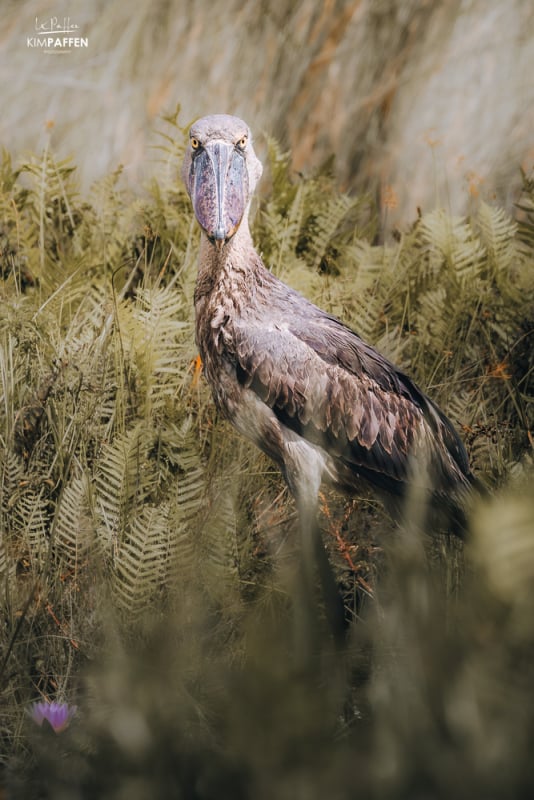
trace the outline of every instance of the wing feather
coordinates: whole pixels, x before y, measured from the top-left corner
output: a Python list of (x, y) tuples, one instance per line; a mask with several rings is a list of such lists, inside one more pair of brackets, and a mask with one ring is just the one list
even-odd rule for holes
[(339, 321), (309, 304), (305, 319), (296, 314), (290, 321), (284, 320), (276, 324), (248, 324), (245, 318), (234, 322), (233, 338), (237, 375), (241, 384), (252, 389), (274, 412), (284, 424), (307, 439), (323, 446), (356, 475), (360, 475), (393, 492), (400, 493), (408, 475), (410, 454), (418, 438), (430, 442), (431, 458), (437, 465), (444, 488), (470, 476), (465, 450), (451, 423), (411, 380)]

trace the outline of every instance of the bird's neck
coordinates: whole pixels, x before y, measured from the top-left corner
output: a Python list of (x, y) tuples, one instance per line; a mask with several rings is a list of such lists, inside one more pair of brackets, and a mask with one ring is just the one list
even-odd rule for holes
[(245, 297), (253, 292), (258, 270), (262, 268), (261, 260), (254, 247), (247, 221), (244, 219), (231, 240), (219, 248), (208, 239), (204, 232), (202, 233), (199, 260), (199, 266), (195, 294), (196, 301), (215, 292), (222, 292), (227, 297)]

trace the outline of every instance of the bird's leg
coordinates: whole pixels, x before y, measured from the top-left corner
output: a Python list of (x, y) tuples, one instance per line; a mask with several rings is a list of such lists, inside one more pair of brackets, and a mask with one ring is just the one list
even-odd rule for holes
[(315, 554), (316, 548), (315, 541), (319, 533), (315, 510), (309, 499), (295, 494), (298, 511), (300, 531), (300, 555), (298, 564), (297, 581), (295, 596), (295, 644), (297, 661), (303, 665), (308, 664), (317, 646), (318, 620), (319, 610), (315, 590)]
[[(344, 645), (345, 631), (343, 602), (336, 584), (335, 577), (324, 546), (318, 521), (318, 505), (316, 496), (313, 503), (307, 502), (298, 502), (301, 532), (302, 568), (305, 575), (304, 584), (309, 597), (313, 600), (316, 574), (318, 574), (322, 600), (328, 625), (336, 646), (340, 648)], [(316, 603), (313, 604), (317, 612)]]
[(344, 639), (344, 613), (343, 604), (337, 588), (333, 572), (323, 545), (318, 519), (318, 497), (322, 476), (323, 464), (314, 457), (305, 443), (293, 442), (287, 445), (291, 458), (290, 465), (286, 460), (286, 479), (296, 500), (299, 516), (301, 540), (301, 552), (297, 592), (296, 627), (297, 650), (301, 652), (304, 663), (312, 653), (317, 636), (319, 612), (315, 588), (317, 573), (319, 577), (321, 594), (329, 627), (337, 647), (341, 647)]

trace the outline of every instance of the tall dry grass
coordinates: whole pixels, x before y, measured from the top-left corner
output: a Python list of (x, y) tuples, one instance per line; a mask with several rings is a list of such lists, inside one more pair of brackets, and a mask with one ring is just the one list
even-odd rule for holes
[[(417, 205), (425, 211), (442, 204), (452, 213), (463, 213), (477, 197), (496, 199), (509, 208), (520, 185), (519, 165), (530, 171), (533, 162), (534, 90), (529, 76), (534, 72), (534, 10), (530, 2), (490, 0), (431, 0), (341, 0), (264, 3), (234, 0), (221, 4), (184, 0), (130, 3), (73, 0), (60, 9), (54, 0), (3, 3), (0, 70), (0, 141), (8, 147), (40, 149), (45, 125), (53, 123), (52, 144), (60, 156), (75, 155), (85, 187), (122, 162), (132, 184), (151, 172), (148, 156), (155, 119), (181, 102), (185, 120), (218, 111), (242, 115), (257, 133), (274, 136), (292, 150), (295, 169), (309, 170), (335, 154), (337, 177), (343, 187), (370, 191), (377, 198), (389, 226), (415, 218)], [(89, 39), (89, 48), (64, 55), (48, 55), (26, 46), (27, 37), (33, 35), (35, 22), (67, 15)]]

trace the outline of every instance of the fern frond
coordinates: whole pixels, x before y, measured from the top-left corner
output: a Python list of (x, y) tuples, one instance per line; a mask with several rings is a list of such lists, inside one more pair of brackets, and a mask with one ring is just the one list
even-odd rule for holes
[(437, 350), (447, 341), (450, 319), (444, 311), (447, 307), (447, 303), (448, 297), (446, 287), (438, 285), (436, 288), (427, 291), (421, 294), (418, 303), (418, 313), (421, 319), (425, 320), (425, 324), (421, 325), (420, 333), (420, 337), (423, 347), (428, 347)]
[(116, 437), (113, 443), (104, 447), (96, 466), (94, 483), (96, 495), (96, 507), (98, 523), (97, 534), (100, 544), (106, 552), (111, 553), (127, 523), (141, 508), (155, 490), (157, 483), (157, 471), (155, 461), (148, 456), (153, 443), (153, 433), (140, 423), (126, 433)]
[(54, 551), (66, 566), (76, 570), (94, 543), (94, 521), (92, 517), (89, 487), (87, 475), (73, 478), (63, 489), (56, 510), (54, 519), (53, 538)]
[(182, 525), (187, 525), (193, 523), (200, 511), (204, 507), (206, 486), (205, 477), (205, 470), (202, 455), (192, 429), (188, 430), (186, 428), (182, 435), (182, 443), (176, 457), (180, 470), (176, 487), (179, 517)]
[(326, 193), (321, 196), (327, 200), (320, 205), (315, 199), (313, 210), (306, 223), (310, 242), (308, 250), (312, 267), (318, 269), (326, 258), (329, 251), (332, 247), (337, 233), (350, 212), (354, 209), (358, 202), (347, 195), (341, 194), (333, 199)]
[(169, 505), (165, 503), (157, 506), (144, 505), (131, 519), (118, 545), (113, 562), (113, 574), (112, 587), (120, 606), (130, 614), (136, 614), (143, 610), (165, 586), (170, 561), (171, 533), (169, 526)]
[(16, 503), (13, 507), (14, 523), (14, 531), (25, 543), (29, 561), (33, 567), (38, 569), (43, 566), (48, 555), (50, 540), (49, 536), (51, 516), (50, 506), (45, 487), (37, 488), (28, 487), (20, 491)]
[(478, 211), (477, 220), (482, 243), (485, 248), (494, 272), (497, 271), (504, 275), (509, 275), (509, 270), (514, 264), (517, 254), (515, 243), (515, 238), (517, 231), (517, 225), (508, 215), (504, 209), (492, 207), (482, 201)]
[(5, 512), (11, 507), (12, 501), (23, 477), (24, 473), (24, 464), (22, 458), (9, 448), (5, 448), (0, 451), (0, 508)]
[(9, 587), (15, 576), (16, 570), (16, 561), (9, 555), (7, 547), (5, 528), (0, 528), (0, 605), (4, 606), (6, 587)]
[(32, 185), (27, 202), (28, 208), (32, 210), (38, 223), (35, 233), (35, 247), (31, 249), (29, 254), (32, 270), (43, 287), (53, 289), (68, 277), (68, 255), (80, 255), (73, 235), (79, 219), (76, 207), (76, 189), (73, 177), (76, 169), (69, 158), (59, 161), (53, 158), (49, 150), (45, 149), (40, 158), (32, 157), (22, 165), (21, 172), (29, 176)]
[(263, 237), (263, 244), (267, 251), (268, 262), (276, 274), (283, 275), (289, 264), (294, 260), (298, 242), (301, 234), (305, 211), (306, 190), (301, 183), (295, 187), (294, 195), (288, 208), (280, 210), (277, 203), (268, 203), (262, 215)]
[(356, 239), (344, 249), (343, 262), (341, 265), (342, 275), (346, 280), (357, 283), (359, 290), (364, 290), (372, 287), (384, 269), (385, 255), (387, 259), (387, 250), (383, 250), (372, 245), (364, 239)]
[(447, 264), (459, 278), (464, 281), (475, 278), (479, 271), (481, 261), (484, 255), (484, 250), (479, 240), (469, 225), (459, 218), (451, 217), (442, 210), (438, 209), (425, 215), (420, 221), (418, 228), (423, 241), (427, 244), (430, 257), (430, 262), (435, 272), (440, 270), (443, 263)]
[(192, 330), (185, 318), (183, 297), (173, 289), (168, 287), (161, 287), (157, 289), (142, 289), (138, 291), (138, 301), (132, 317), (140, 323), (142, 338), (137, 347), (136, 359), (146, 386), (146, 415), (156, 414), (172, 403), (181, 389), (187, 365), (183, 356), (182, 342), (185, 332)]
[(523, 189), (520, 199), (516, 205), (518, 221), (518, 228), (517, 237), (519, 250), (528, 257), (531, 257), (534, 252), (534, 181), (530, 175), (530, 178), (522, 169)]
[(199, 568), (202, 572), (202, 581), (213, 600), (221, 601), (224, 596), (228, 597), (228, 592), (231, 587), (237, 589), (238, 568), (237, 523), (234, 498), (227, 478), (223, 487), (213, 494), (209, 510), (202, 522), (201, 549)]
[[(181, 483), (180, 477), (171, 485), (168, 526), (171, 533), (171, 540), (169, 566), (170, 573), (174, 576), (177, 587), (184, 589), (189, 585), (198, 581), (198, 543), (197, 528), (194, 523), (200, 508), (193, 501), (189, 508), (184, 507), (184, 496), (180, 494), (179, 488)], [(204, 495), (202, 492), (201, 498), (202, 506), (204, 503)]]
[(278, 212), (284, 215), (288, 209), (294, 202), (297, 191), (297, 185), (291, 180), (291, 152), (283, 152), (278, 142), (271, 137), (267, 137), (268, 155), (269, 171), (273, 188), (272, 199)]

